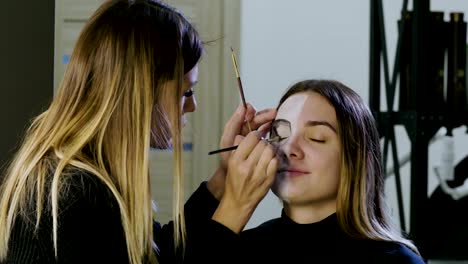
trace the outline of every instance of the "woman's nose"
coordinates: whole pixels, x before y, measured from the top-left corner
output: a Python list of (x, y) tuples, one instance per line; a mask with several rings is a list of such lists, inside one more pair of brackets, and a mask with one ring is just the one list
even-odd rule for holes
[(301, 141), (301, 137), (294, 135), (289, 136), (284, 143), (281, 148), (284, 153), (288, 158), (293, 159), (301, 159), (304, 157), (304, 153), (301, 144), (300, 139)]
[(197, 103), (196, 100), (195, 95), (192, 95), (192, 96), (185, 98), (184, 106), (183, 107), (183, 111), (184, 113), (193, 112), (195, 111), (197, 107)]

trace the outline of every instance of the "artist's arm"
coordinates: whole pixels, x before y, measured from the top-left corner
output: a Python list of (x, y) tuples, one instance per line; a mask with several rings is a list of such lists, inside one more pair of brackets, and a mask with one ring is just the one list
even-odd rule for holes
[[(208, 182), (207, 187), (210, 192), (220, 202), (219, 206), (214, 213), (212, 219), (231, 229), (234, 233), (239, 233), (248, 221), (255, 208), (268, 191), (273, 179), (272, 173), (276, 170), (276, 162), (273, 149), (260, 139), (266, 135), (270, 127), (272, 121), (276, 115), (276, 110), (271, 108), (256, 112), (252, 105), (247, 104), (247, 109), (240, 105), (226, 124), (220, 142), (220, 148), (225, 148), (230, 146), (242, 144), (237, 150), (220, 153), (220, 165)], [(248, 127), (257, 132), (249, 133)]]
[[(239, 144), (239, 148), (235, 151), (220, 153), (220, 162), (219, 166), (208, 182), (203, 182), (191, 196), (185, 206), (185, 216), (187, 231), (187, 245), (184, 257), (184, 263), (226, 263), (240, 256), (236, 249), (240, 239), (238, 234), (246, 224), (257, 204), (267, 192), (272, 182), (273, 171), (276, 171), (273, 150), (259, 139), (269, 128), (270, 122), (274, 119), (276, 112), (273, 108), (258, 112), (249, 104), (247, 111), (241, 104), (226, 124), (220, 143), (220, 149)], [(173, 222), (162, 226), (156, 223), (154, 236), (159, 249), (160, 263), (182, 263), (181, 252), (175, 252), (173, 244)], [(246, 121), (250, 122), (250, 127), (255, 130), (265, 131), (262, 133), (257, 132), (249, 133), (247, 128)]]
[(180, 263), (227, 263), (219, 260), (224, 256), (233, 252), (238, 248), (239, 236), (221, 224), (211, 219), (214, 212), (220, 203), (207, 189), (207, 182), (202, 182), (195, 192), (191, 196), (185, 205), (185, 212), (187, 239), (185, 254), (181, 254), (181, 250), (175, 251), (174, 247), (173, 226), (172, 221), (165, 225), (155, 222), (154, 229), (154, 237), (158, 250), (158, 259), (160, 264), (171, 263), (171, 264)]
[[(268, 131), (276, 115), (276, 110), (272, 108), (268, 108), (257, 112), (251, 104), (247, 104), (247, 108), (246, 110), (241, 103), (236, 110), (224, 126), (223, 133), (220, 142), (219, 147), (224, 148), (236, 145), (242, 139), (250, 132), (249, 127), (253, 130), (261, 131), (264, 133)], [(221, 200), (224, 193), (225, 185), (225, 181), (227, 173), (229, 156), (230, 157), (233, 152), (230, 151), (224, 152), (217, 154), (220, 158), (219, 166), (209, 180), (207, 186), (209, 191), (213, 194), (216, 199)]]

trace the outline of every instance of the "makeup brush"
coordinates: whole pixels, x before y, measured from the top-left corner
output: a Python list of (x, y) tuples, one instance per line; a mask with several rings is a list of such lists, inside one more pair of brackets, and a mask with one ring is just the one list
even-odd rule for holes
[[(231, 55), (235, 70), (237, 80), (238, 84), (239, 92), (240, 90), (241, 99), (245, 109), (247, 109), (247, 106), (244, 94), (242, 83), (239, 72), (237, 62), (233, 48), (231, 46)], [(251, 129), (250, 123), (248, 122), (247, 122), (247, 125), (250, 133)]]
[[(234, 150), (238, 148), (238, 145), (234, 145), (236, 146), (233, 146), (216, 150), (212, 151), (208, 153), (210, 155)], [(265, 141), (268, 143), (278, 142), (283, 139), (285, 139), (285, 137), (273, 137), (275, 138), (266, 139)]]

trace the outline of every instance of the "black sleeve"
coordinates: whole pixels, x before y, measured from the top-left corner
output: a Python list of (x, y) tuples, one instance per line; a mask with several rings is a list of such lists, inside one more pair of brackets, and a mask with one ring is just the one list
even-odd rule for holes
[(219, 203), (211, 194), (206, 187), (206, 182), (203, 182), (195, 192), (194, 192), (185, 205), (185, 213), (187, 236), (187, 246), (184, 254), (179, 251), (174, 250), (173, 229), (173, 221), (163, 226), (155, 222), (154, 237), (159, 250), (158, 255), (161, 264), (172, 263), (220, 263), (220, 261), (227, 263), (223, 260), (230, 259), (228, 255), (233, 255), (238, 247), (239, 243), (239, 236), (223, 225), (211, 219)]

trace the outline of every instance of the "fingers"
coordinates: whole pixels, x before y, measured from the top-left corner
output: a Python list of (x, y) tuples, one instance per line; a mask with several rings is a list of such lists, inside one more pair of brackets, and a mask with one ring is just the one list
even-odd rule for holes
[(271, 146), (262, 141), (256, 146), (263, 146), (253, 150), (257, 152), (257, 149), (262, 149), (258, 156), (259, 158), (258, 162), (253, 166), (253, 170), (252, 174), (250, 178), (251, 185), (253, 188), (251, 191), (251, 196), (253, 200), (258, 202), (265, 197), (273, 183), (276, 173), (278, 162), (276, 158), (273, 150)]
[[(233, 155), (233, 158), (241, 160), (247, 160), (247, 159), (255, 148), (260, 140), (261, 140), (257, 132), (253, 131), (254, 132), (249, 133), (240, 143)], [(255, 154), (258, 155), (258, 153)]]
[[(252, 182), (256, 182), (259, 187), (265, 185), (268, 189), (272, 183), (275, 176), (278, 162), (276, 158), (275, 148), (263, 140), (258, 140), (258, 137), (256, 137), (255, 133), (250, 133), (247, 137), (239, 146), (240, 147), (235, 151), (239, 151), (239, 148), (242, 153), (239, 153), (237, 162), (242, 162), (242, 158), (246, 158), (245, 163), (244, 161), (245, 167), (243, 168), (251, 168), (244, 170), (252, 173), (252, 175), (248, 176)], [(248, 154), (244, 153), (244, 151), (248, 151), (251, 150)], [(254, 147), (252, 148), (253, 143)]]
[(236, 135), (240, 134), (242, 127), (244, 123), (246, 111), (242, 104), (240, 104), (234, 113), (225, 125), (224, 128), (223, 134), (220, 143), (220, 147), (222, 148), (227, 147), (232, 145)]
[(276, 109), (272, 108), (268, 108), (258, 112), (255, 115), (250, 121), (250, 125), (252, 126), (252, 129), (257, 129), (261, 126), (274, 120), (276, 116)]
[(259, 160), (263, 157), (264, 151), (267, 146), (267, 144), (264, 140), (260, 140), (256, 145), (252, 152), (249, 155), (247, 159), (248, 164), (249, 164), (255, 168), (258, 164)]
[(262, 138), (266, 137), (266, 136), (270, 131), (270, 129), (272, 124), (271, 122), (267, 122), (269, 123), (264, 124), (257, 129), (257, 130)]
[(247, 103), (247, 108), (245, 116), (245, 121), (250, 121), (255, 117), (256, 113), (256, 109), (249, 103)]
[(279, 162), (277, 158), (275, 157), (269, 161), (268, 164), (266, 171), (267, 173), (267, 178), (265, 182), (266, 185), (270, 188), (274, 181), (278, 168)]
[(256, 130), (261, 131), (269, 132), (271, 128), (272, 124), (272, 122), (268, 122), (264, 124), (257, 128), (259, 129)]
[[(235, 215), (239, 215), (242, 211), (247, 209), (249, 217), (258, 204), (265, 196), (273, 183), (276, 172), (278, 162), (275, 156), (275, 152), (272, 146), (260, 139), (259, 132), (253, 131), (246, 136), (245, 138), (239, 135), (233, 140), (238, 144), (238, 148), (232, 153), (229, 159), (229, 165), (227, 171), (225, 191), (221, 200), (220, 204), (229, 204), (229, 212), (235, 211)], [(236, 211), (236, 207), (241, 209)]]
[[(276, 167), (274, 167), (275, 162), (271, 163), (274, 160), (276, 160), (274, 148), (270, 145), (265, 143), (265, 146), (257, 163), (255, 169), (255, 174), (264, 175), (264, 181), (273, 182), (271, 181), (273, 180), (269, 178), (274, 178), (274, 177), (276, 173)], [(270, 171), (274, 170), (274, 172)], [(277, 165), (277, 160), (276, 163)]]
[[(276, 115), (276, 109), (272, 108), (269, 108), (255, 113), (251, 118), (247, 118), (246, 119), (242, 126), (241, 131), (242, 134), (245, 135), (250, 132), (249, 128), (252, 130), (256, 130), (260, 129), (261, 126), (268, 124), (275, 119)], [(250, 117), (250, 112), (248, 116), (249, 117)]]
[[(227, 166), (228, 161), (231, 154), (235, 152), (235, 150), (231, 151), (228, 151), (220, 153), (221, 158), (221, 162), (224, 168), (228, 167)], [(242, 135), (237, 135), (234, 140), (233, 144), (231, 145), (235, 146), (240, 144), (240, 142), (246, 137), (240, 136)]]
[(272, 108), (265, 109), (261, 111), (257, 112), (255, 108), (251, 104), (247, 104), (247, 109), (241, 102), (238, 107), (234, 113), (225, 125), (222, 137), (221, 136), (220, 147), (223, 148), (228, 147), (233, 145), (236, 135), (240, 135), (245, 136), (252, 130), (257, 130), (261, 129), (262, 133), (262, 137), (266, 135), (269, 129), (271, 121), (275, 119), (276, 113), (276, 109)]
[(234, 145), (239, 145), (240, 143), (245, 137), (240, 135), (236, 135), (235, 139), (234, 140)]
[(267, 168), (267, 174), (272, 181), (272, 183), (274, 179), (278, 169), (279, 162), (277, 158), (275, 157), (269, 161)]

